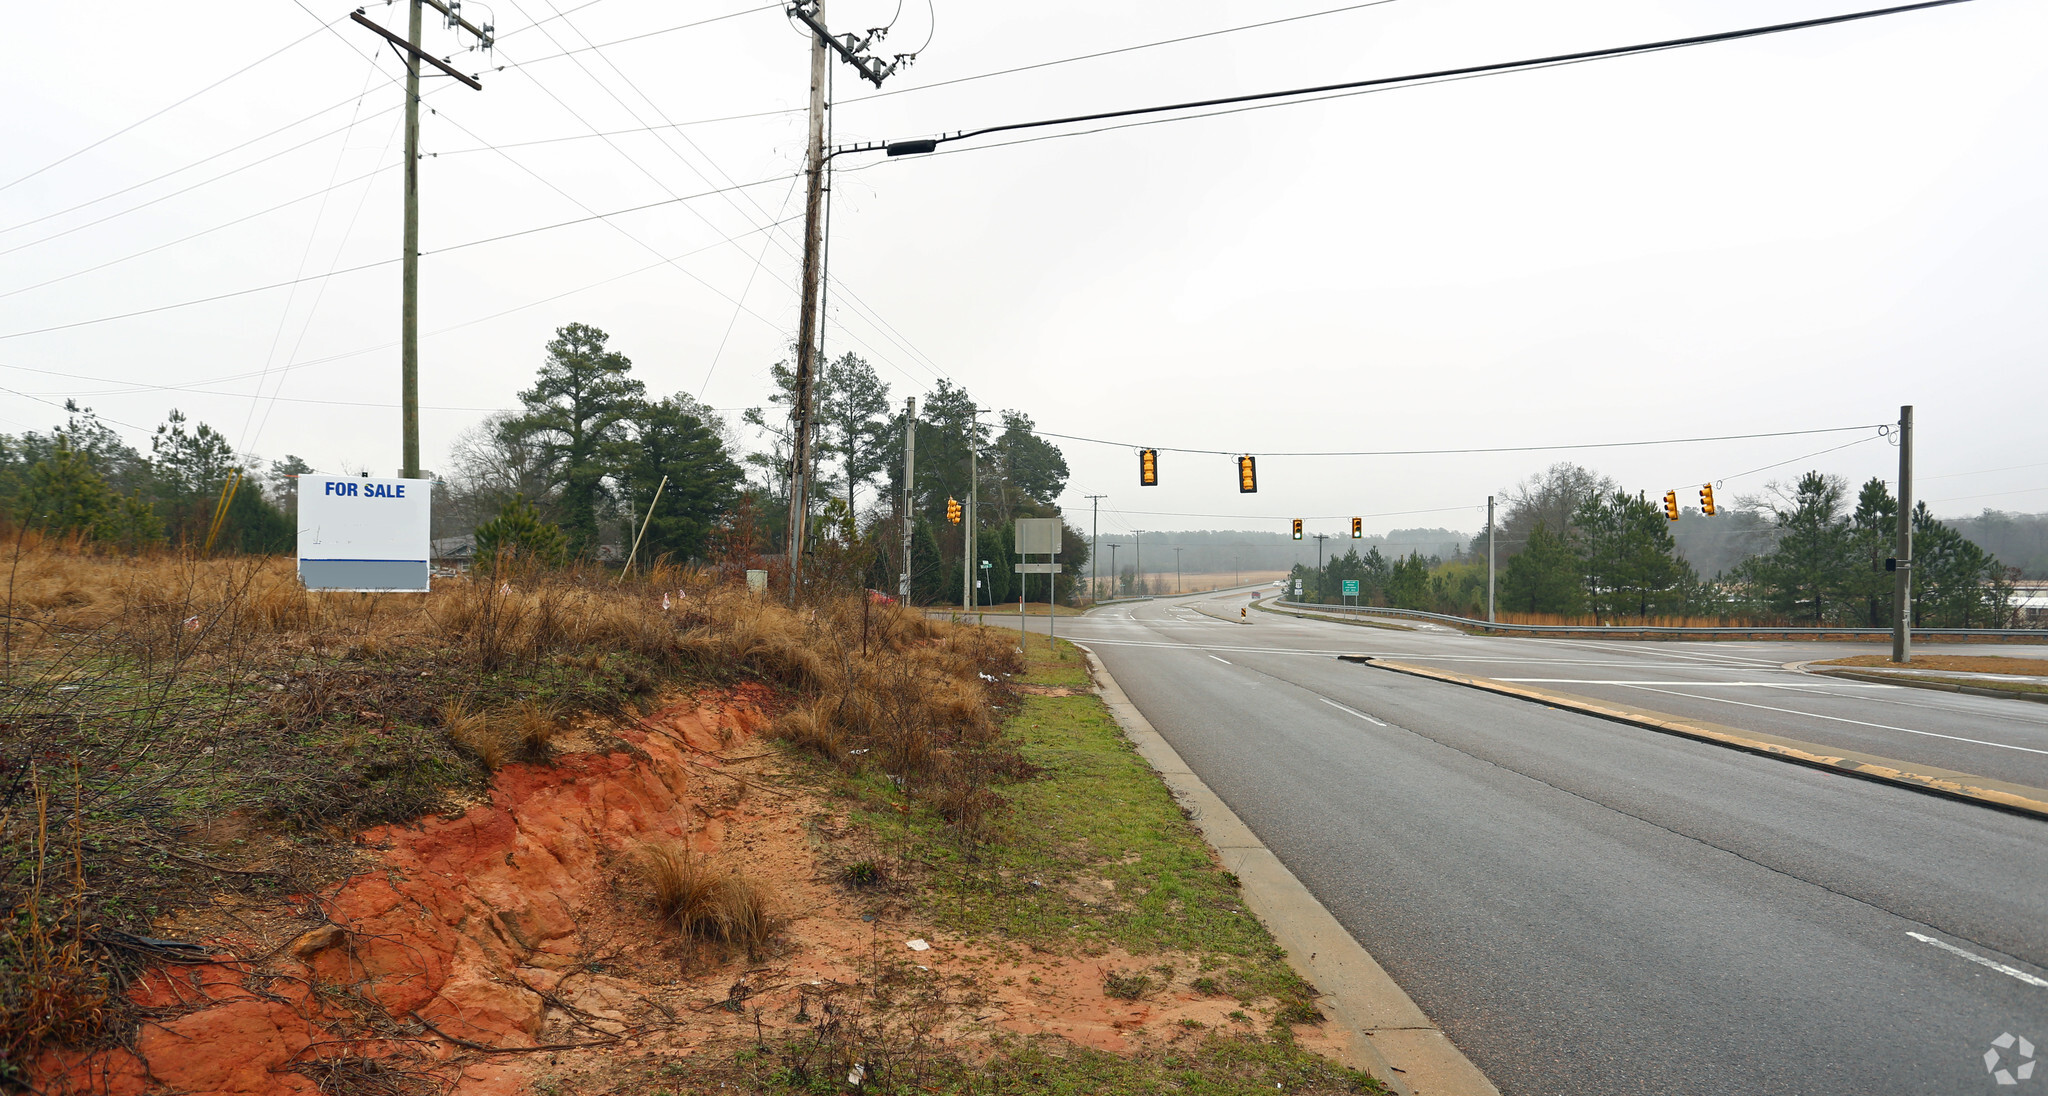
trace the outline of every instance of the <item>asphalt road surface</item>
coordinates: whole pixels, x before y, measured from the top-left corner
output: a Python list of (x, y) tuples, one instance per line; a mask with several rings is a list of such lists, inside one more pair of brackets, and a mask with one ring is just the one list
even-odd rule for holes
[[(1488, 693), (1340, 661), (1337, 654), (1379, 655), (1589, 696), (2048, 788), (2048, 705), (1797, 678), (1782, 663), (1877, 649), (1851, 644), (1560, 641), (1469, 637), (1443, 630), (1393, 631), (1251, 613), (1249, 626), (1235, 623), (1243, 594), (1113, 606), (1059, 622), (1060, 635), (1091, 646), (1154, 726), (1506, 1094), (2020, 1093), (2048, 1086), (2048, 1063), (2017, 1086), (1999, 1086), (1984, 1057), (2004, 1032), (2024, 1037), (2048, 1060), (2048, 822), (1850, 778)], [(2017, 1066), (2017, 1044), (2003, 1048), (1997, 1066)]]

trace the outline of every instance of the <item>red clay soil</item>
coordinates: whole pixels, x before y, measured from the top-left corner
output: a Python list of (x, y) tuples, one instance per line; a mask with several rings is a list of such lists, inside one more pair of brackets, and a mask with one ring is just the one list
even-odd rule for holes
[[(489, 801), (455, 817), (369, 830), (358, 840), (375, 853), (378, 869), (353, 876), (317, 903), (328, 923), (301, 934), (276, 954), (246, 959), (256, 941), (221, 938), (222, 962), (152, 969), (130, 992), (137, 1004), (168, 1017), (143, 1023), (131, 1050), (45, 1057), (36, 1086), (47, 1092), (314, 1093), (317, 1082), (293, 1069), (321, 1059), (450, 1058), (463, 1049), (455, 1039), (493, 1047), (535, 1047), (548, 1005), (542, 994), (521, 984), (519, 969), (574, 961), (578, 911), (612, 889), (604, 862), (640, 840), (686, 837), (693, 761), (752, 735), (766, 720), (758, 697), (740, 693), (705, 704), (677, 705), (617, 733), (641, 752), (573, 753), (547, 765), (511, 764), (497, 772)], [(517, 1092), (524, 1081), (516, 1063), (489, 1060), (461, 1066), (459, 1091), (481, 1095)], [(451, 1038), (410, 1038), (389, 1022), (416, 1019)], [(722, 825), (713, 817), (691, 834), (701, 845), (715, 846)]]
[[(554, 1092), (603, 1092), (656, 1062), (708, 1053), (800, 1026), (833, 999), (887, 1026), (891, 1007), (913, 1006), (954, 1047), (993, 1032), (1055, 1035), (1101, 1049), (1126, 1053), (1248, 1020), (1235, 999), (1194, 992), (1195, 957), (1100, 951), (1078, 957), (973, 943), (948, 935), (896, 900), (847, 891), (828, 864), (850, 835), (839, 807), (806, 792), (777, 786), (757, 767), (778, 755), (745, 744), (767, 721), (764, 695), (737, 693), (679, 703), (612, 733), (628, 747), (566, 754), (547, 765), (509, 765), (498, 772), (489, 799), (457, 816), (373, 829), (359, 837), (371, 867), (293, 908), (204, 910), (160, 930), (219, 948), (215, 962), (152, 968), (130, 992), (147, 1016), (128, 1049), (48, 1053), (35, 1065), (33, 1084), (47, 1094), (204, 1094), (319, 1093), (321, 1077), (476, 1096), (511, 1096), (545, 1080)], [(768, 884), (787, 923), (766, 955), (747, 960), (693, 946), (655, 922), (629, 868), (631, 849), (649, 841), (677, 841)], [(1156, 988), (1134, 1002), (1104, 996), (1105, 972), (1145, 970)], [(1299, 1028), (1304, 1045), (1329, 1052), (1320, 1029)]]

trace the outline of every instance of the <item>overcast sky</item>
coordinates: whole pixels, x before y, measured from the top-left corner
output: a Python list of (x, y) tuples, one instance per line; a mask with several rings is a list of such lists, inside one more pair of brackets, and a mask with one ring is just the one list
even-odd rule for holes
[[(1622, 449), (1391, 457), (1282, 457), (1277, 452), (1540, 446), (1874, 425), (1916, 404), (1919, 492), (1942, 514), (2048, 509), (2043, 359), (2048, 356), (2048, 6), (2026, 0), (1975, 3), (1754, 40), (1192, 120), (897, 160), (841, 156), (833, 214), (828, 352), (867, 355), (900, 400), (948, 376), (990, 406), (1026, 410), (1043, 429), (1118, 443), (1061, 442), (1074, 472), (1066, 513), (1086, 526), (1087, 494), (1104, 493), (1103, 530), (1347, 526), (1480, 528), (1485, 496), (1564, 458), (1652, 494), (1715, 480), (1724, 503), (1812, 466), (1860, 480), (1895, 476), (1897, 452), (1873, 431)], [(217, 12), (160, 4), (14, 6), (0, 88), (0, 351), (0, 431), (49, 428), (66, 396), (91, 404), (139, 443), (173, 405), (268, 459), (298, 453), (323, 470), (391, 472), (399, 464), (397, 262), (223, 300), (39, 333), (24, 333), (396, 259), (400, 234), (400, 64), (337, 0), (271, 0)], [(775, 5), (739, 14), (745, 0), (469, 0), (463, 14), (496, 24), (498, 48), (455, 55), (484, 91), (432, 79), (423, 129), (423, 249), (437, 249), (742, 183), (745, 189), (426, 256), (421, 275), (423, 454), (436, 467), (457, 434), (529, 384), (554, 327), (577, 320), (603, 327), (653, 393), (687, 391), (722, 409), (757, 405), (794, 326), (808, 43)], [(1113, 5), (833, 0), (827, 22), (853, 30), (897, 20), (882, 51), (924, 49), (881, 95), (836, 65), (834, 138), (849, 142), (1530, 57), (1823, 15), (1869, 5), (1781, 0), (1403, 0), (1001, 76), (951, 80), (1341, 6), (1339, 0)], [(1260, 493), (1240, 496), (1226, 455), (1161, 454), (1161, 487), (1139, 489), (1133, 445), (1260, 453)], [(427, 43), (440, 54), (471, 44), (429, 12)], [(369, 16), (403, 33), (403, 5), (369, 4)]]

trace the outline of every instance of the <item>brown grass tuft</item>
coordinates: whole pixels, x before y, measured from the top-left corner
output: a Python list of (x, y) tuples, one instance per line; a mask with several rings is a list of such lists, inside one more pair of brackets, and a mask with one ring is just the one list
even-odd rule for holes
[(508, 758), (504, 739), (482, 713), (473, 711), (461, 698), (445, 702), (439, 714), (441, 729), (451, 742), (474, 755), (491, 771), (496, 771), (504, 765)]
[(652, 904), (658, 918), (692, 939), (725, 943), (743, 947), (751, 954), (757, 953), (782, 926), (766, 888), (756, 880), (730, 873), (697, 857), (689, 849), (674, 845), (646, 845), (638, 852), (642, 878), (652, 890)]

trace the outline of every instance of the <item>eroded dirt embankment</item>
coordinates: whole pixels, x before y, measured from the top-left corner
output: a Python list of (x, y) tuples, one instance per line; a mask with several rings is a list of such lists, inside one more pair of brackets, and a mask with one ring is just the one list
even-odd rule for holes
[[(322, 1062), (388, 1061), (393, 1069), (428, 1069), (467, 1050), (461, 1043), (497, 1048), (536, 1046), (556, 989), (585, 961), (578, 917), (613, 890), (618, 857), (639, 841), (687, 839), (707, 853), (717, 849), (733, 804), (719, 810), (697, 787), (708, 780), (692, 771), (718, 766), (717, 752), (748, 740), (766, 719), (760, 696), (742, 692), (675, 705), (615, 732), (629, 748), (567, 754), (546, 765), (510, 764), (496, 774), (489, 800), (455, 816), (369, 830), (358, 839), (375, 865), (310, 903), (326, 922), (278, 943), (230, 929), (205, 942), (223, 946), (222, 962), (154, 968), (134, 985), (130, 996), (150, 1011), (130, 1050), (47, 1057), (39, 1086), (48, 1091), (266, 1093), (315, 1092)], [(441, 1074), (466, 1093), (516, 1092), (517, 1064), (489, 1059)], [(624, 1023), (592, 1009), (599, 1025), (624, 1032)]]
[[(614, 743), (498, 771), (489, 798), (456, 816), (372, 829), (358, 838), (367, 869), (290, 906), (226, 906), (185, 916), (162, 931), (218, 949), (216, 961), (153, 968), (130, 989), (147, 1014), (128, 1049), (45, 1055), (34, 1083), (47, 1093), (313, 1093), (323, 1091), (438, 1091), (470, 1096), (509, 1096), (544, 1082), (557, 1092), (606, 1091), (659, 1063), (729, 1049), (827, 1018), (881, 1038), (894, 1025), (957, 1049), (990, 1032), (1052, 1035), (1122, 1053), (1245, 1021), (1235, 999), (1194, 991), (1195, 957), (1100, 949), (1073, 956), (961, 939), (928, 922), (898, 895), (850, 892), (831, 868), (850, 832), (841, 806), (771, 780), (780, 755), (751, 740), (767, 721), (767, 693), (742, 690), (673, 704), (628, 726), (604, 729)], [(631, 869), (633, 849), (647, 842), (683, 842), (702, 855), (764, 881), (787, 924), (764, 954), (750, 958), (694, 947), (657, 922)], [(1105, 995), (1105, 973), (1126, 967), (1149, 970), (1158, 989), (1132, 1001)], [(1319, 1046), (1322, 1033), (1302, 1028), (1304, 1043)]]

